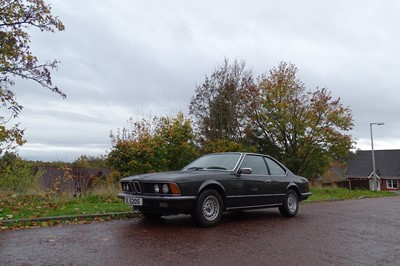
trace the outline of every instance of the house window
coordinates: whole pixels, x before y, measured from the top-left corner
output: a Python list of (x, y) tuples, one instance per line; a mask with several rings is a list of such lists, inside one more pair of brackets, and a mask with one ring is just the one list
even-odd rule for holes
[(387, 188), (392, 189), (397, 189), (398, 187), (398, 180), (387, 180)]

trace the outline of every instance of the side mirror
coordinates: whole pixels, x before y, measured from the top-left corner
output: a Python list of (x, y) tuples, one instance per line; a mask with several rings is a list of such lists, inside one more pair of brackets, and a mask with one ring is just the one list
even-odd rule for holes
[(250, 168), (242, 168), (239, 170), (239, 174), (252, 174), (252, 169)]

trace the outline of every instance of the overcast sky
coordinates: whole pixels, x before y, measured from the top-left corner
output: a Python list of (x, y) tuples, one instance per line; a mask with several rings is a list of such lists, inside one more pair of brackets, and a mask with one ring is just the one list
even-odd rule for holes
[(82, 154), (93, 155), (105, 154), (111, 147), (109, 133), (125, 126), (129, 117), (146, 118), (156, 115), (175, 115), (179, 110), (188, 113), (188, 105), (197, 85), (202, 83), (225, 58), (245, 60), (248, 68), (257, 76), (268, 71), (282, 61), (291, 62), (299, 69), (298, 76), (309, 89), (325, 87), (346, 106), (352, 110), (355, 126), (351, 133), (357, 142), (357, 148), (371, 150), (369, 122), (385, 122), (384, 126), (373, 126), (375, 149), (400, 149), (399, 97), (400, 71), (400, 15), (400, 1), (341, 0), (333, 1), (310, 0), (286, 1), (230, 1), (210, 0), (204, 1), (100, 0), (86, 0), (48, 1), (52, 6), (52, 13), (60, 18), (67, 30), (55, 34), (32, 31), (32, 50), (42, 61), (57, 59), (61, 61), (58, 71), (53, 73), (53, 82), (68, 95), (66, 100), (32, 82), (18, 81), (14, 88), (18, 100), (24, 107), (20, 120), (28, 142), (18, 151), (25, 159), (52, 161), (72, 161)]

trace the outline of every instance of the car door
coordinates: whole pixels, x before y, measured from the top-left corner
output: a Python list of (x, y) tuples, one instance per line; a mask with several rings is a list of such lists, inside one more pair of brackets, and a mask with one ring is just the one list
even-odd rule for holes
[(240, 166), (240, 169), (249, 168), (251, 169), (251, 174), (246, 174), (242, 173), (237, 179), (236, 186), (237, 190), (237, 194), (235, 202), (235, 205), (239, 207), (244, 207), (259, 206), (268, 205), (270, 202), (269, 197), (270, 191), (269, 182), (270, 180), (267, 166), (263, 156), (257, 155), (247, 154), (243, 159)]
[(287, 170), (283, 167), (275, 160), (269, 157), (264, 157), (267, 165), (269, 175), (266, 180), (268, 184), (269, 203), (274, 204), (283, 202), (286, 193), (286, 189), (289, 183), (287, 174)]

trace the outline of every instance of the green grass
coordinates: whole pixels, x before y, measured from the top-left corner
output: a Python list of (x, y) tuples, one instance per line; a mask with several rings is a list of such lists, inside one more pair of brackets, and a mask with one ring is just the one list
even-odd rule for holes
[(4, 194), (0, 196), (0, 220), (28, 219), (45, 217), (77, 215), (88, 214), (100, 214), (112, 212), (122, 212), (131, 211), (131, 208), (123, 203), (124, 202), (116, 197), (93, 195), (89, 195), (77, 198), (62, 198), (37, 195), (16, 195)]
[(352, 190), (340, 188), (311, 188), (312, 196), (307, 200), (312, 201), (320, 201), (336, 199), (344, 200), (347, 199), (356, 199), (370, 197), (378, 197), (393, 196), (397, 195), (393, 192), (387, 191), (381, 191), (359, 190)]

